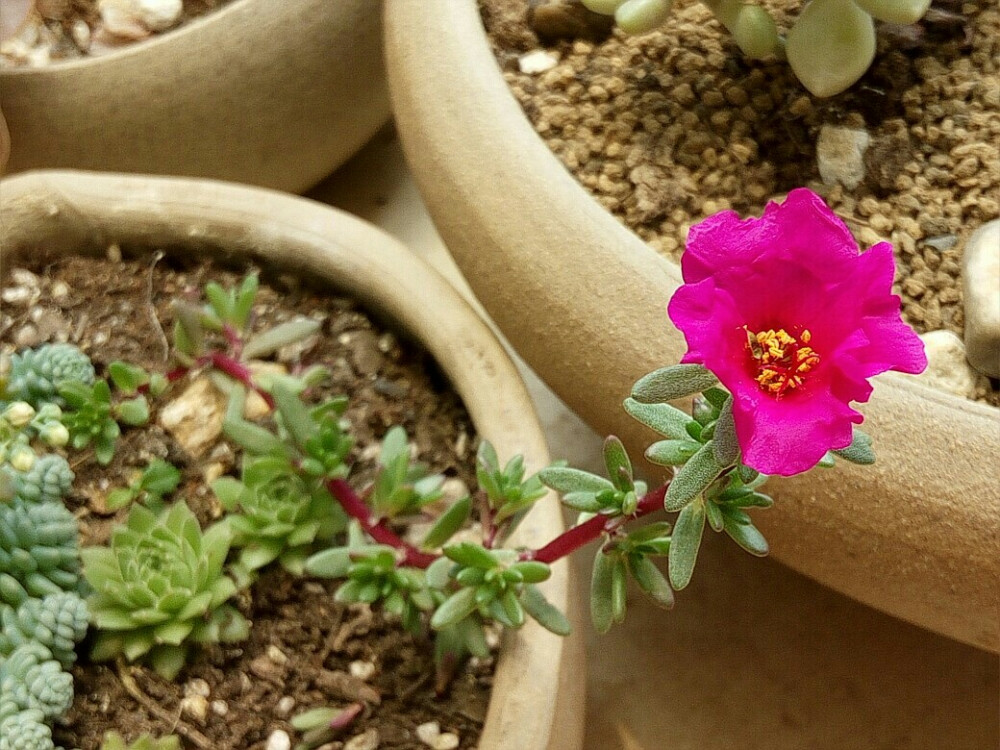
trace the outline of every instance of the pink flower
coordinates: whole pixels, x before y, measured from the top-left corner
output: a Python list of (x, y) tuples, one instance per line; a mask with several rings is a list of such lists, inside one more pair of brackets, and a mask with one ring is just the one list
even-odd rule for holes
[(812, 468), (828, 450), (843, 448), (851, 444), (853, 425), (864, 419), (849, 403), (867, 401), (873, 389), (866, 379), (889, 369), (918, 374), (927, 364), (922, 342), (900, 318), (900, 298), (890, 293), (895, 269), (891, 244), (882, 242), (861, 254), (849, 231), (817, 195), (806, 189), (791, 191), (783, 204), (769, 203), (762, 217), (741, 220), (733, 210), (719, 213), (691, 228), (682, 263), (684, 283), (669, 302), (669, 316), (686, 337), (688, 348), (682, 362), (700, 363), (713, 372), (732, 394), (737, 437), (747, 465), (766, 474), (792, 475)]

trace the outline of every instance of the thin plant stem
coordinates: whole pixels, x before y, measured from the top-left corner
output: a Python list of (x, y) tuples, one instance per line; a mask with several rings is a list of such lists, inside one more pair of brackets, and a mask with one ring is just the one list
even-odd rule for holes
[(634, 513), (628, 516), (610, 516), (598, 514), (589, 520), (566, 531), (538, 550), (524, 550), (520, 556), (520, 560), (533, 560), (549, 564), (553, 563), (566, 556), (583, 546), (597, 539), (601, 534), (613, 532), (626, 523), (662, 509), (668, 482), (656, 489), (647, 493), (639, 502)]
[(377, 542), (393, 547), (403, 553), (403, 565), (425, 569), (439, 557), (436, 555), (420, 551), (400, 538), (382, 519), (373, 518), (367, 506), (348, 483), (342, 479), (329, 479), (325, 485), (347, 514), (358, 521), (366, 532)]

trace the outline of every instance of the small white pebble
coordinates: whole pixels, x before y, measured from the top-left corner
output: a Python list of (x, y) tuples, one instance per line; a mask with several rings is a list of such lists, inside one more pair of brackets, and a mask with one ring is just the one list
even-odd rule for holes
[(228, 704), (222, 700), (214, 700), (210, 705), (212, 712), (219, 716), (226, 716), (229, 711)]
[(518, 65), (521, 72), (527, 74), (532, 74), (544, 72), (556, 66), (559, 61), (557, 56), (545, 50), (536, 50), (520, 56), (518, 59)]
[(272, 644), (267, 647), (266, 652), (267, 657), (274, 663), (280, 665), (287, 664), (289, 660), (286, 654), (276, 646)]
[(436, 750), (455, 750), (459, 745), (459, 739), (458, 735), (448, 732), (450, 733), (442, 733), (431, 746)]
[(35, 293), (34, 289), (27, 287), (21, 286), (19, 287), (11, 287), (4, 290), (0, 296), (3, 302), (17, 306), (24, 306), (30, 304)]
[(352, 676), (358, 679), (365, 681), (369, 680), (375, 673), (375, 666), (372, 662), (361, 660), (351, 661), (349, 667), (349, 671)]
[(34, 288), (38, 288), (39, 284), (38, 276), (26, 269), (16, 268), (11, 271), (11, 279), (16, 285)]
[(278, 702), (276, 706), (276, 712), (279, 716), (284, 717), (290, 715), (296, 704), (295, 698), (291, 696), (283, 696)]
[(345, 743), (342, 750), (377, 750), (380, 741), (379, 732), (375, 729), (369, 729), (363, 733), (353, 737)]
[(182, 714), (194, 719), (200, 724), (204, 724), (208, 713), (208, 702), (205, 697), (198, 695), (187, 695), (179, 701)]
[(291, 746), (291, 739), (287, 732), (283, 730), (275, 730), (270, 735), (267, 741), (265, 750), (290, 750)]
[(54, 299), (59, 299), (68, 295), (70, 288), (65, 282), (60, 280), (55, 282), (51, 287), (50, 296)]
[(429, 746), (433, 747), (435, 742), (441, 734), (439, 722), (431, 721), (416, 726), (415, 733), (420, 741)]
[(184, 688), (184, 693), (186, 696), (195, 695), (207, 698), (210, 694), (210, 688), (208, 684), (204, 679), (198, 678), (194, 678), (185, 683)]

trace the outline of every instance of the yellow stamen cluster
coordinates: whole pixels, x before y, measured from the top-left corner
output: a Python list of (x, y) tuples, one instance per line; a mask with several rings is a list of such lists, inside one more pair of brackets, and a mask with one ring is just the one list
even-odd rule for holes
[(747, 337), (747, 347), (756, 363), (758, 373), (755, 379), (766, 392), (779, 397), (787, 391), (801, 386), (804, 382), (804, 376), (820, 362), (820, 356), (809, 346), (812, 336), (808, 329), (802, 331), (797, 338), (789, 333), (783, 328), (766, 330), (754, 333), (744, 326)]

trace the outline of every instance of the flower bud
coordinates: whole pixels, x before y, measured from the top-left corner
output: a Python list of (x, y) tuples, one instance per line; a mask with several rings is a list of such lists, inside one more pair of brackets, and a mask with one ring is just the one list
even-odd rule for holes
[(16, 401), (7, 406), (3, 413), (3, 417), (9, 422), (11, 426), (18, 428), (26, 426), (34, 418), (36, 413), (34, 408), (26, 402), (20, 401)]
[(68, 442), (70, 437), (68, 429), (61, 422), (49, 422), (40, 431), (39, 436), (42, 441), (51, 447), (57, 448), (65, 446)]
[(19, 444), (14, 446), (11, 450), (9, 458), (10, 465), (16, 470), (20, 472), (29, 472), (34, 465), (36, 458), (34, 453), (28, 446)]

